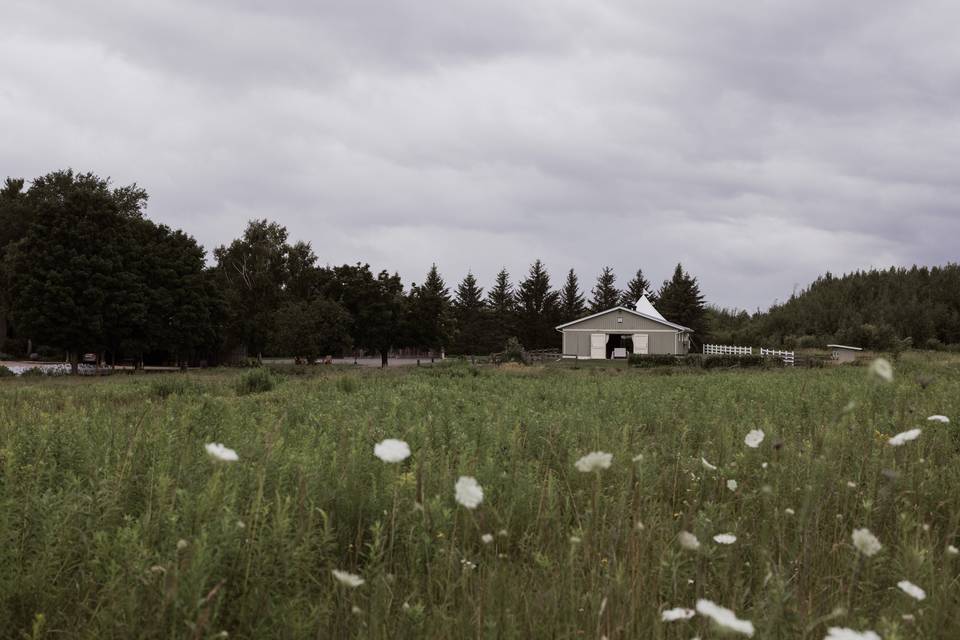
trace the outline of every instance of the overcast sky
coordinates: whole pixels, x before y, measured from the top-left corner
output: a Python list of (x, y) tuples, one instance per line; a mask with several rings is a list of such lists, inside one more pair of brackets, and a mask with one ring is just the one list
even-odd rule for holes
[(588, 290), (604, 264), (615, 268), (621, 287), (639, 266), (657, 284), (680, 262), (696, 276), (709, 303), (752, 309), (783, 299), (825, 271), (956, 261), (960, 228), (960, 37), (960, 2), (886, 0), (725, 2), (613, 0), (170, 0), (106, 1), (5, 0), (0, 35), (0, 176), (33, 177), (66, 166), (111, 177), (117, 185), (136, 182), (150, 192), (149, 218), (188, 231), (209, 250), (238, 236), (250, 218), (266, 217), (286, 225), (293, 239), (310, 240), (322, 264), (364, 261), (418, 282), (434, 261), (452, 288), (470, 268), (486, 287), (502, 265), (518, 279), (536, 256), (544, 260), (557, 285), (572, 266)]

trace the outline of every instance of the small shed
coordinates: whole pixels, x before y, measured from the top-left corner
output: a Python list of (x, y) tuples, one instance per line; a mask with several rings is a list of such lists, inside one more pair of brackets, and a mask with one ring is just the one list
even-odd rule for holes
[(854, 362), (856, 359), (856, 353), (862, 351), (862, 348), (844, 345), (830, 344), (827, 347), (832, 349), (831, 359), (839, 363)]
[(643, 354), (685, 354), (689, 352), (691, 329), (667, 320), (653, 307), (645, 295), (637, 303), (635, 308), (619, 306), (557, 326), (556, 330), (562, 334), (562, 354), (564, 358), (597, 359), (626, 358), (630, 353)]

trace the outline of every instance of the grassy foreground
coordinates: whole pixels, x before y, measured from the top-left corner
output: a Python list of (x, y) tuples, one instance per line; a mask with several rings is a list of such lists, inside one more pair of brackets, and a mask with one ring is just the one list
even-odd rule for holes
[[(478, 369), (455, 365), (411, 370), (324, 372), (311, 376), (287, 376), (271, 391), (237, 395), (238, 372), (101, 379), (0, 380), (0, 633), (3, 637), (168, 638), (404, 638), (715, 638), (722, 634), (703, 617), (663, 623), (660, 612), (707, 598), (754, 622), (757, 638), (823, 638), (830, 626), (875, 630), (884, 638), (960, 638), (960, 558), (947, 548), (960, 542), (960, 360), (907, 353), (896, 366), (892, 384), (868, 376), (865, 368), (664, 374), (649, 371), (552, 368)], [(476, 476), (486, 495), (473, 512), (455, 503), (453, 488), (459, 475)], [(407, 440), (414, 454), (401, 464), (385, 464), (373, 456), (373, 445), (386, 437)], [(573, 462), (594, 449), (613, 453), (613, 465), (598, 473), (580, 473)], [(877, 555), (863, 558), (851, 543), (851, 532), (868, 527), (884, 546)], [(240, 454), (236, 463), (214, 462), (203, 448), (218, 441)], [(917, 427), (924, 433), (899, 448), (886, 445), (888, 436)], [(333, 568), (361, 575), (366, 583), (351, 589), (332, 578)], [(896, 587), (906, 579), (927, 591), (919, 602)], [(699, 537), (699, 550), (684, 549), (677, 540), (684, 529)], [(767, 435), (756, 450), (743, 444), (751, 428)], [(721, 532), (738, 537), (730, 546), (712, 541)], [(931, 413), (950, 416), (950, 425), (926, 421)]]

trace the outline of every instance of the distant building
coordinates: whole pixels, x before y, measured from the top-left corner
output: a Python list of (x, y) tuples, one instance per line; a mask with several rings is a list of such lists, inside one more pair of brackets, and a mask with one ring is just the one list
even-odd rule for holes
[(626, 358), (628, 354), (685, 354), (689, 352), (691, 329), (668, 321), (658, 312), (644, 294), (634, 308), (619, 306), (555, 327), (562, 335), (562, 353), (564, 358), (595, 359)]
[(856, 360), (856, 353), (862, 351), (862, 348), (850, 346), (833, 344), (829, 344), (828, 347), (832, 349), (832, 358), (833, 360), (841, 363), (852, 362)]

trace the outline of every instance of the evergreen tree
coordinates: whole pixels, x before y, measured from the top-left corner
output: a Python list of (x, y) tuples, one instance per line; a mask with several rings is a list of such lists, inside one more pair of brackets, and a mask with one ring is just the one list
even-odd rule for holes
[(560, 295), (559, 303), (560, 311), (559, 319), (561, 323), (568, 322), (583, 316), (586, 312), (585, 299), (579, 287), (579, 282), (574, 270), (570, 269), (567, 275), (566, 281)]
[(453, 312), (456, 329), (455, 336), (451, 348), (454, 353), (467, 355), (481, 353), (490, 349), (484, 349), (484, 341), (488, 319), (483, 299), (483, 292), (472, 273), (469, 271), (457, 288), (456, 295), (453, 305)]
[(516, 296), (517, 302), (518, 334), (524, 347), (528, 349), (541, 349), (558, 346), (560, 335), (555, 330), (559, 315), (559, 292), (551, 290), (549, 275), (541, 260), (537, 259), (531, 266), (527, 278), (520, 283)]
[(453, 331), (453, 322), (449, 292), (435, 264), (430, 269), (423, 284), (418, 287), (415, 283), (411, 288), (409, 303), (409, 326), (413, 343), (420, 347), (439, 352), (448, 346)]
[(500, 351), (508, 338), (515, 335), (516, 329), (516, 294), (510, 281), (510, 277), (506, 268), (502, 268), (496, 277), (494, 286), (488, 291), (486, 307), (489, 319), (489, 324), (485, 333), (484, 347), (492, 352)]
[(696, 279), (683, 270), (682, 265), (678, 263), (671, 279), (664, 282), (658, 294), (658, 309), (668, 321), (688, 327), (693, 331), (693, 339), (701, 344), (707, 332), (706, 311), (703, 297)]
[(592, 297), (590, 305), (591, 312), (595, 313), (615, 307), (619, 304), (621, 295), (615, 285), (616, 277), (611, 267), (606, 266), (598, 277), (596, 285), (592, 291)]
[(621, 296), (621, 305), (633, 308), (637, 302), (643, 295), (648, 294), (648, 299), (653, 298), (650, 302), (655, 302), (655, 297), (650, 291), (650, 283), (643, 274), (642, 269), (638, 269), (634, 278), (629, 281), (626, 289)]

